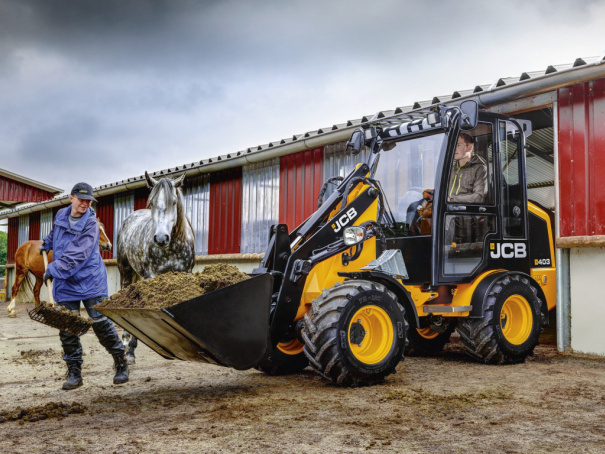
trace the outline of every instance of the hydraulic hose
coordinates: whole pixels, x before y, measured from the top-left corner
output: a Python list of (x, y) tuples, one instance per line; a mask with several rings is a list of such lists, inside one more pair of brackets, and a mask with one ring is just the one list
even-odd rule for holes
[(344, 178), (340, 176), (336, 176), (328, 179), (323, 185), (320, 191), (318, 198), (317, 209), (319, 209), (323, 203), (323, 198), (327, 189), (329, 184), (337, 184), (334, 182), (339, 181), (343, 181)]
[(384, 197), (382, 192), (379, 186), (375, 180), (368, 177), (356, 177), (351, 180), (345, 190), (345, 193), (343, 194), (342, 205), (341, 211), (343, 211), (346, 205), (346, 201), (350, 192), (351, 188), (355, 187), (360, 182), (364, 183), (370, 186), (377, 191), (379, 200), (379, 212), (377, 220), (380, 221), (384, 215), (385, 209)]

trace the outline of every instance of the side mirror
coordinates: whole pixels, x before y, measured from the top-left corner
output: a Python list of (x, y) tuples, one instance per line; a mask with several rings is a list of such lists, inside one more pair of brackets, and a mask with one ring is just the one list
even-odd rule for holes
[(468, 100), (461, 103), (460, 108), (461, 114), (461, 118), (460, 129), (467, 131), (472, 130), (476, 128), (478, 120), (478, 105), (476, 101), (472, 100)]
[(360, 128), (356, 128), (346, 146), (346, 150), (351, 152), (353, 155), (357, 155), (360, 151), (365, 142), (365, 138), (363, 130)]

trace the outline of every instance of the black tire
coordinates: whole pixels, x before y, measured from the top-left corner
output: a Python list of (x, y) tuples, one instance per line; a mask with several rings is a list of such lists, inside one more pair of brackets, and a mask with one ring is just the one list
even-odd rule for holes
[(293, 355), (287, 354), (275, 347), (269, 356), (264, 357), (256, 368), (260, 371), (273, 376), (282, 375), (288, 375), (300, 373), (303, 370), (310, 364), (306, 356), (303, 352)]
[[(456, 319), (445, 320), (448, 324), (443, 333), (439, 333), (435, 338), (428, 338), (422, 335), (417, 329), (415, 318), (412, 313), (410, 316), (409, 325), (410, 327), (407, 334), (408, 342), (405, 352), (406, 356), (422, 357), (431, 356), (441, 352), (446, 344), (449, 343), (451, 335), (454, 331), (456, 327)], [(406, 312), (406, 319), (408, 315)]]
[[(460, 319), (457, 328), (460, 335), (460, 340), (470, 356), (486, 363), (497, 364), (516, 363), (523, 362), (528, 355), (532, 354), (542, 330), (541, 300), (537, 295), (537, 291), (524, 276), (516, 274), (504, 276), (493, 285), (488, 296), (484, 300), (484, 317), (474, 319), (466, 318)], [(500, 315), (505, 315), (503, 308), (506, 301), (515, 296), (521, 296), (529, 304), (532, 320), (526, 317), (529, 332), (525, 341), (516, 344), (509, 342), (504, 334)]]
[[(359, 280), (348, 280), (322, 292), (322, 295), (313, 301), (311, 310), (305, 315), (302, 336), (305, 341), (304, 352), (307, 356), (311, 367), (329, 381), (342, 386), (363, 386), (382, 382), (386, 376), (395, 372), (395, 368), (403, 357), (406, 339), (407, 326), (404, 315), (404, 309), (397, 301), (395, 294), (388, 290), (382, 284)], [(354, 317), (366, 317), (366, 313), (373, 320), (382, 320), (383, 324), (373, 332), (367, 320), (362, 323), (355, 321)], [(376, 362), (364, 362), (356, 357), (356, 353), (370, 359), (373, 351)], [(381, 336), (383, 326), (391, 336)], [(367, 343), (364, 348), (361, 344), (365, 339)], [(362, 308), (365, 312), (360, 315)], [(374, 306), (379, 309), (368, 307)]]

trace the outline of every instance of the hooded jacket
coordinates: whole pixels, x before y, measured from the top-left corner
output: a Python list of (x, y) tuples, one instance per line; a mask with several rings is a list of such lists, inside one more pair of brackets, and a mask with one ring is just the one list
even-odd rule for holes
[(488, 194), (487, 165), (484, 159), (474, 154), (471, 159), (461, 167), (459, 161), (455, 160), (451, 171), (448, 189), (448, 197), (451, 202), (479, 204), (486, 202)]
[(108, 295), (107, 278), (106, 269), (99, 250), (100, 229), (94, 212), (91, 207), (72, 228), (69, 224), (69, 215), (71, 211), (71, 205), (58, 211), (50, 233), (43, 241), (43, 245), (47, 252), (53, 249), (53, 260), (48, 266), (47, 272), (53, 277), (53, 298), (58, 302), (81, 300)]

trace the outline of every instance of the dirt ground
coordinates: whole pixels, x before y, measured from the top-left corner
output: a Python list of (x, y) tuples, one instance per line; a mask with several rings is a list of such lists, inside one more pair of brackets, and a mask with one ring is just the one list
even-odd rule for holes
[[(112, 361), (91, 332), (82, 337), (84, 348), (84, 386), (68, 393), (60, 389), (65, 374), (57, 332), (28, 319), (24, 305), (18, 305), (18, 319), (5, 318), (6, 303), (0, 304), (0, 411), (55, 402), (78, 402), (88, 407), (84, 414), (71, 414), (66, 418), (23, 423), (5, 422), (0, 424), (0, 453), (45, 452), (105, 452), (114, 453), (157, 452), (266, 452), (433, 452), (437, 453), (478, 452), (500, 453), (557, 452), (603, 452), (605, 448), (605, 360), (556, 353), (552, 329), (546, 333), (535, 355), (523, 364), (508, 366), (486, 366), (467, 359), (457, 343), (450, 344), (442, 355), (432, 358), (406, 358), (384, 385), (357, 389), (340, 389), (324, 381), (308, 370), (296, 376), (272, 377), (256, 371), (235, 371), (211, 365), (166, 361), (142, 344), (137, 351), (137, 365), (132, 367), (128, 385), (112, 386)], [(32, 350), (44, 350), (38, 357), (19, 353)]]

